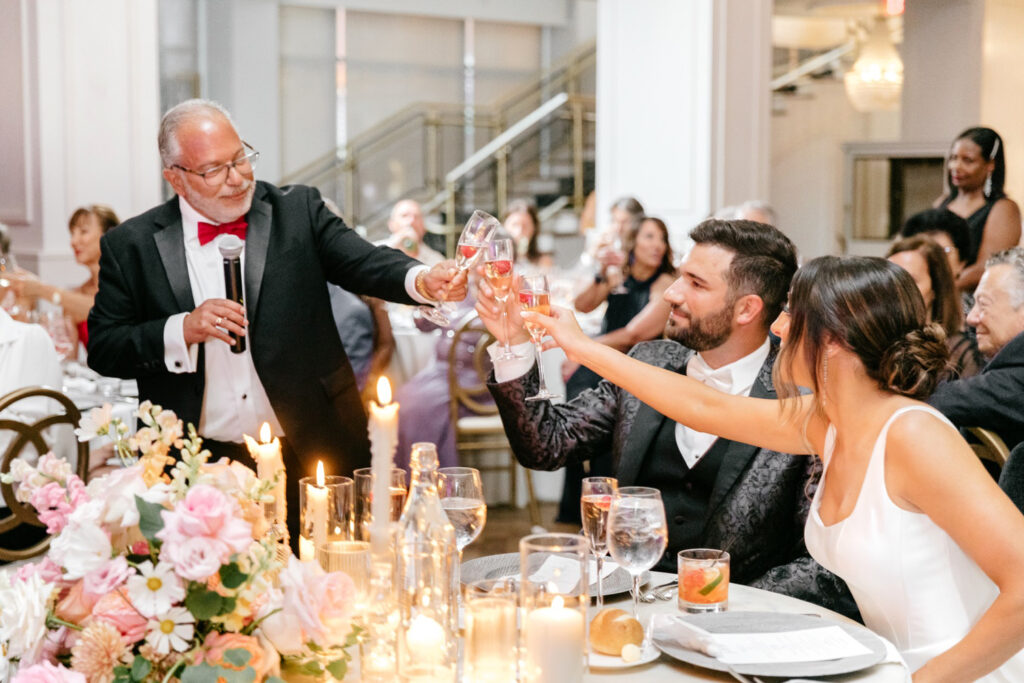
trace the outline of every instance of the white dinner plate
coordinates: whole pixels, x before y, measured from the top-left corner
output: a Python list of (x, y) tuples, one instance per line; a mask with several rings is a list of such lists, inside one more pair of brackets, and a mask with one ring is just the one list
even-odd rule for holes
[[(467, 584), (483, 580), (489, 580), (510, 577), (517, 577), (520, 573), (520, 553), (505, 553), (477, 558), (463, 562), (461, 566), (461, 582)], [(611, 596), (629, 592), (632, 587), (632, 577), (626, 570), (618, 567), (602, 580), (603, 596)], [(592, 598), (596, 595), (597, 588), (596, 580), (591, 582), (588, 593)], [(645, 571), (641, 576), (641, 586), (650, 580), (650, 573)]]
[(649, 663), (657, 659), (661, 655), (661, 651), (651, 642), (648, 642), (646, 646), (641, 652), (641, 656), (638, 661), (630, 662), (626, 662), (620, 657), (606, 655), (591, 651), (589, 654), (589, 665), (591, 668), (608, 669), (622, 669), (634, 667)]

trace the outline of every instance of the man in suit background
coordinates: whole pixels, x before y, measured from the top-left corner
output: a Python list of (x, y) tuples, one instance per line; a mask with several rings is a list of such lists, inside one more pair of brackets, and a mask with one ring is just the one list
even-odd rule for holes
[[(158, 141), (166, 179), (178, 196), (122, 224), (102, 237), (98, 294), (89, 317), (89, 366), (104, 375), (138, 379), (140, 398), (173, 410), (185, 421), (195, 424), (213, 454), (251, 462), (241, 442), (243, 433), (255, 435), (264, 420), (283, 438), (291, 541), (295, 546), (298, 535), (298, 478), (314, 473), (317, 460), (323, 460), (328, 474), (346, 474), (370, 461), (367, 424), (354, 377), (332, 317), (326, 282), (335, 283), (353, 292), (405, 303), (427, 303), (451, 285), (451, 300), (465, 297), (465, 280), (449, 261), (429, 268), (395, 250), (368, 244), (327, 208), (315, 189), (299, 186), (280, 188), (254, 179), (253, 165), (259, 154), (240, 138), (227, 111), (211, 101), (191, 100), (171, 108), (162, 119)], [(219, 244), (230, 233), (243, 238), (244, 306), (227, 299)], [(233, 354), (229, 333), (246, 336), (246, 351)]]
[[(661, 490), (669, 529), (668, 549), (657, 568), (674, 572), (678, 550), (695, 547), (723, 548), (731, 554), (731, 580), (809, 600), (849, 615), (857, 612), (846, 586), (809, 557), (803, 544), (803, 528), (821, 468), (817, 458), (777, 453), (699, 433), (670, 420), (605, 380), (567, 404), (524, 401), (536, 391), (537, 371), (527, 352), (525, 361), (495, 362), (495, 381), (489, 384), (517, 459), (528, 468), (551, 470), (611, 451), (619, 486), (646, 485)], [(778, 347), (769, 340), (768, 329), (783, 306), (797, 261), (794, 245), (778, 229), (748, 220), (712, 220), (700, 224), (690, 234), (695, 244), (680, 268), (680, 277), (663, 295), (673, 305), (664, 340), (640, 343), (629, 353), (647, 363), (685, 373), (729, 393), (775, 399), (771, 373)], [(496, 338), (503, 339), (497, 305), (483, 285), (477, 310)], [(511, 341), (521, 345), (527, 338), (516, 310), (509, 317), (516, 325)]]
[(976, 329), (979, 350), (990, 360), (977, 376), (942, 383), (928, 401), (959, 427), (980, 427), (996, 432), (1011, 449), (1024, 440), (1024, 403), (1020, 400), (1024, 393), (1024, 248), (1016, 247), (990, 256), (975, 292), (974, 304), (967, 318), (967, 323)]

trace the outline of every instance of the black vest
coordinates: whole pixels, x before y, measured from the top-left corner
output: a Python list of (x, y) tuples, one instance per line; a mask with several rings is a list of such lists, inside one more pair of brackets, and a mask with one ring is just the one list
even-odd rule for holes
[(708, 514), (708, 505), (724, 455), (731, 442), (724, 439), (717, 439), (691, 470), (683, 458), (675, 439), (675, 422), (666, 418), (661, 421), (661, 425), (644, 458), (636, 478), (636, 485), (660, 489), (665, 508), (669, 539), (666, 552), (656, 568), (665, 571), (676, 572), (676, 553), (682, 549), (703, 547), (702, 534)]

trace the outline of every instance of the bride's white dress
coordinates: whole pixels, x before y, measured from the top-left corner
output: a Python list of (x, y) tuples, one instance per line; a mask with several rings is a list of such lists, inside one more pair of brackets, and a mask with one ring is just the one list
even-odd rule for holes
[[(805, 528), (806, 546), (814, 559), (847, 582), (867, 627), (891, 641), (913, 672), (930, 659), (952, 647), (968, 632), (999, 593), (997, 587), (947, 533), (926, 515), (901, 509), (890, 499), (885, 486), (884, 475), (886, 435), (892, 422), (909, 410), (924, 410), (946, 420), (939, 412), (925, 406), (908, 406), (893, 413), (876, 438), (859, 497), (849, 517), (826, 527), (819, 515), (820, 501), (828, 482), (828, 466), (835, 444), (835, 427), (828, 428), (823, 456), (825, 467)], [(990, 683), (1018, 683), (1024, 680), (1024, 651), (981, 680)], [(941, 454), (936, 454), (936, 466), (941, 466)]]

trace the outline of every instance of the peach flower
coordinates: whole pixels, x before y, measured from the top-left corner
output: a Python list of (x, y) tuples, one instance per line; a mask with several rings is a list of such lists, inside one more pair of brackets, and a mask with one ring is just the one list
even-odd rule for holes
[(204, 658), (206, 662), (212, 665), (237, 670), (241, 670), (224, 659), (225, 652), (235, 649), (241, 649), (249, 652), (250, 656), (247, 666), (251, 666), (256, 673), (256, 680), (261, 680), (271, 671), (273, 664), (271, 653), (266, 652), (257, 638), (253, 636), (236, 633), (215, 633), (208, 635), (204, 645), (205, 651)]
[(82, 631), (78, 640), (71, 650), (71, 665), (73, 670), (84, 674), (89, 683), (111, 683), (114, 678), (113, 668), (126, 662), (128, 650), (123, 638), (115, 627), (104, 621), (93, 621)]
[(77, 625), (89, 617), (100, 597), (87, 593), (84, 589), (84, 580), (77, 580), (70, 588), (67, 593), (57, 604), (55, 610), (56, 617)]
[(120, 591), (114, 591), (102, 597), (94, 607), (89, 622), (96, 620), (107, 622), (121, 634), (130, 645), (136, 643), (144, 638), (148, 629), (148, 620), (137, 611)]

